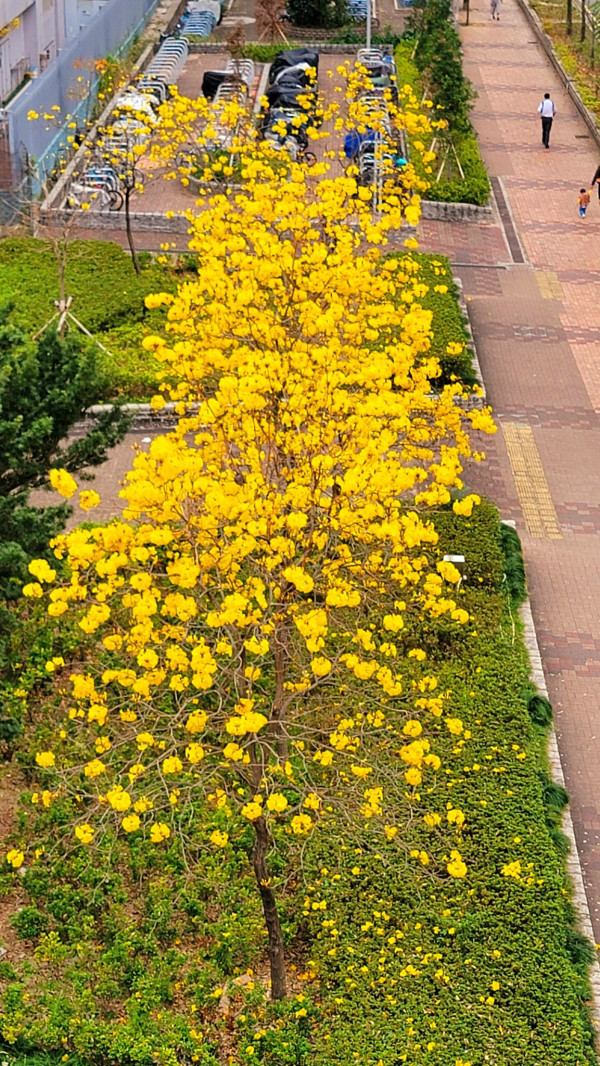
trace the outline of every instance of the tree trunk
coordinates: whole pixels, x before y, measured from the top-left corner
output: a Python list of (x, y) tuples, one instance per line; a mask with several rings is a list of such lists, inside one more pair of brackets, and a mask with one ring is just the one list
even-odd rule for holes
[(56, 256), (58, 272), (59, 299), (62, 305), (66, 302), (66, 284), (65, 280), (67, 255), (65, 246), (66, 242), (63, 243), (59, 241), (57, 247)]
[(269, 835), (266, 820), (262, 815), (253, 822), (255, 833), (255, 840), (252, 857), (252, 863), (261, 898), (265, 923), (267, 928), (271, 983), (271, 996), (274, 1001), (285, 998), (287, 992), (286, 987), (285, 956), (282, 930), (274, 892), (270, 885), (270, 879), (266, 862), (266, 855), (269, 842)]
[(285, 761), (288, 757), (288, 742), (283, 715), (285, 696), (284, 682), (286, 678), (286, 667), (288, 660), (288, 644), (290, 637), (287, 624), (277, 623), (273, 637), (275, 681), (275, 690), (271, 713), (271, 733), (277, 747), (279, 758)]
[(139, 263), (132, 232), (130, 206), (130, 198), (133, 190), (128, 183), (125, 189), (125, 206), (126, 228), (127, 237), (133, 264), (135, 271), (138, 276), (142, 273)]
[(581, 24), (580, 39), (582, 43), (585, 39), (586, 27), (586, 13), (585, 0), (581, 0)]
[(569, 36), (572, 34), (572, 0), (567, 0), (566, 19), (566, 31)]

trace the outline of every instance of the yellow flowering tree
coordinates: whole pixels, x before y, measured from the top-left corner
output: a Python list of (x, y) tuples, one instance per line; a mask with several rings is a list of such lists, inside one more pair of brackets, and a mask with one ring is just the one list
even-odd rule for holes
[[(407, 680), (425, 654), (412, 634), (412, 618), (442, 616), (458, 629), (469, 620), (455, 593), (461, 575), (450, 563), (431, 563), (437, 538), (426, 512), (448, 502), (472, 449), (468, 429), (494, 430), (488, 412), (461, 410), (458, 384), (432, 392), (438, 366), (428, 354), (433, 322), (418, 303), (419, 285), (412, 260), (385, 259), (387, 236), (400, 228), (406, 199), (390, 182), (376, 220), (369, 193), (350, 175), (335, 177), (288, 162), (283, 170), (253, 141), (239, 147), (244, 186), (231, 196), (214, 195), (193, 219), (191, 247), (199, 252), (198, 276), (182, 284), (176, 296), (158, 294), (147, 302), (168, 305), (168, 333), (145, 341), (164, 366), (164, 387), (152, 404), (160, 409), (167, 395), (178, 403), (179, 424), (136, 457), (122, 492), (127, 505), (122, 521), (72, 532), (54, 541), (55, 554), (68, 566), (69, 578), (61, 584), (34, 562), (27, 596), (48, 596), (48, 614), (57, 620), (70, 609), (90, 641), (90, 655), (70, 676), (70, 706), (55, 745), (36, 754), (49, 803), (59, 790), (76, 796), (74, 834), (83, 847), (108, 825), (118, 832), (145, 834), (155, 845), (174, 844), (192, 861), (207, 847), (224, 848), (252, 833), (251, 859), (268, 931), (272, 997), (286, 993), (284, 942), (268, 851), (300, 843), (340, 806), (348, 820), (365, 818), (382, 839), (410, 851), (409, 830), (386, 823), (386, 796), (398, 793), (418, 807), (422, 780), (432, 789), (440, 763), (421, 718), (442, 716), (444, 703), (433, 677)], [(456, 878), (467, 873), (460, 852), (453, 848), (445, 872)], [(58, 491), (75, 491), (58, 471), (52, 479)], [(467, 514), (477, 500), (469, 496), (458, 505)], [(350, 691), (355, 710), (337, 697)]]

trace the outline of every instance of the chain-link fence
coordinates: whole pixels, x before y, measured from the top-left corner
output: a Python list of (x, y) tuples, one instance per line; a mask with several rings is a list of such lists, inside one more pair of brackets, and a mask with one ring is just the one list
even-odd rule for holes
[[(53, 171), (67, 147), (67, 136), (72, 135), (75, 130), (62, 128), (58, 130), (56, 124), (43, 120), (43, 116), (54, 104), (61, 108), (59, 114), (71, 116), (71, 121), (82, 128), (89, 119), (95, 103), (99, 75), (96, 61), (107, 56), (123, 54), (142, 29), (160, 0), (109, 0), (82, 32), (61, 51), (56, 59), (40, 77), (32, 81), (25, 91), (12, 101), (6, 109), (10, 143), (17, 181), (23, 177), (24, 152), (43, 178)], [(32, 121), (27, 118), (30, 111), (40, 115), (40, 119)]]

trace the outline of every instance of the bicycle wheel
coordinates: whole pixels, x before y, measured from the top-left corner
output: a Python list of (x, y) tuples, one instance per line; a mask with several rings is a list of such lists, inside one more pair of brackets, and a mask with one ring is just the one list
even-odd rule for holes
[(316, 164), (317, 160), (316, 154), (310, 151), (305, 151), (303, 154), (302, 152), (301, 161), (310, 168)]
[(123, 206), (124, 198), (121, 192), (117, 190), (111, 190), (109, 193), (110, 200), (109, 203), (109, 211), (120, 211)]

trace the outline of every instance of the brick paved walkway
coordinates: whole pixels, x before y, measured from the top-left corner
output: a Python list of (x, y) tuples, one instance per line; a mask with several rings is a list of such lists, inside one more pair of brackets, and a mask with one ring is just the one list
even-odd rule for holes
[[(527, 263), (490, 270), (510, 258), (501, 250), (499, 218), (487, 226), (426, 226), (425, 243), (447, 252), (455, 262), (488, 263), (488, 269), (458, 267), (470, 306), (483, 374), (501, 430), (488, 450), (490, 460), (470, 480), (497, 501), (503, 515), (515, 519), (523, 541), (534, 615), (551, 698), (596, 939), (600, 939), (600, 410), (600, 209), (595, 199), (585, 220), (578, 218), (575, 205), (580, 186), (588, 186), (600, 157), (583, 123), (538, 44), (516, 0), (504, 0), (500, 23), (491, 21), (486, 0), (471, 0), (470, 26), (462, 28), (466, 72), (479, 92), (473, 118), (489, 173), (500, 181)], [(537, 105), (547, 90), (558, 106), (549, 151), (542, 149)]]

